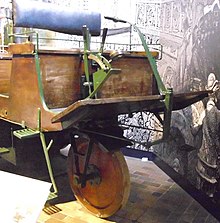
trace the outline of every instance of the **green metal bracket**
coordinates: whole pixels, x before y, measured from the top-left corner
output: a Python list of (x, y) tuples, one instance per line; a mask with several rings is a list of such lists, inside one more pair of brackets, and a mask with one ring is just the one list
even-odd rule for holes
[(89, 94), (91, 94), (91, 89), (90, 80), (89, 75), (90, 77), (89, 70), (89, 61), (88, 56), (90, 48), (90, 36), (88, 28), (85, 26), (83, 26), (83, 31), (84, 47), (84, 53), (83, 57), (84, 61), (84, 68), (86, 80), (88, 84), (89, 90)]
[(147, 45), (143, 34), (137, 26), (133, 24), (129, 23), (130, 25), (134, 25), (133, 26), (137, 31), (140, 38), (143, 46), (145, 50), (145, 52), (151, 66), (151, 68), (155, 77), (159, 90), (160, 93), (163, 94), (165, 93), (166, 95), (167, 90), (162, 80), (161, 79), (161, 78), (157, 69), (157, 66), (155, 58), (153, 57)]
[(9, 149), (5, 147), (1, 147), (0, 150), (0, 156), (2, 154), (9, 153), (11, 151)]
[(44, 154), (46, 162), (49, 175), (51, 181), (53, 186), (53, 190), (54, 190), (49, 197), (53, 198), (55, 197), (58, 191), (54, 177), (53, 173), (50, 159), (49, 154), (49, 150), (51, 147), (53, 143), (53, 140), (50, 140), (49, 144), (47, 146), (44, 133), (41, 130), (41, 111), (39, 107), (38, 109), (38, 122), (37, 127), (38, 125), (38, 131), (40, 135), (40, 138)]
[(54, 189), (53, 193), (57, 194), (58, 191), (54, 177), (51, 164), (49, 156), (49, 149), (51, 148), (53, 141), (52, 139), (48, 145), (46, 145), (46, 143), (45, 136), (43, 132), (40, 132), (40, 136), (41, 142), (43, 148), (44, 154), (46, 161), (47, 166), (50, 178), (51, 181), (53, 186), (53, 191)]
[(37, 52), (35, 52), (35, 59), (36, 69), (38, 81), (38, 85), (39, 91), (41, 102), (44, 108), (44, 109), (48, 111), (49, 110), (46, 104), (44, 96), (43, 86), (42, 81), (40, 65), (40, 60), (39, 56)]
[[(107, 73), (102, 69), (101, 69), (97, 71), (93, 74), (93, 81), (94, 91), (98, 92), (96, 91), (98, 91), (100, 87), (100, 83), (102, 83), (105, 79), (107, 77)], [(91, 97), (91, 96), (92, 95), (88, 96)]]
[[(104, 43), (106, 37), (107, 31), (107, 29), (104, 30), (101, 47), (99, 51), (100, 52), (90, 52), (90, 36), (88, 28), (85, 26), (83, 26), (84, 49), (84, 57), (83, 55), (84, 63), (84, 68), (86, 79), (89, 89), (89, 96), (86, 98), (93, 98), (101, 88), (105, 82), (110, 76), (110, 75), (114, 73), (117, 73), (121, 70), (117, 69), (113, 69), (112, 70), (111, 65), (107, 59), (101, 55), (103, 51)], [(96, 62), (100, 67), (93, 75), (93, 91), (92, 89), (90, 81), (89, 62), (89, 60), (92, 60)]]
[(173, 90), (172, 88), (168, 88), (166, 92), (165, 93), (165, 110), (164, 115), (163, 132), (163, 138), (164, 140), (168, 138), (170, 130), (171, 117), (173, 104)]
[(93, 60), (101, 67), (94, 73), (93, 74), (93, 90), (87, 98), (93, 98), (96, 94), (101, 88), (103, 85), (111, 75), (111, 74), (115, 73), (119, 73), (120, 71), (120, 69), (115, 69), (111, 67), (111, 65), (108, 60), (99, 53), (93, 54), (91, 53), (88, 57), (88, 58)]
[(87, 97), (90, 98), (91, 98), (96, 95), (96, 93), (100, 90), (103, 85), (111, 75), (112, 74), (117, 73), (121, 71), (120, 69), (112, 69), (112, 68), (107, 71), (107, 72), (102, 69), (101, 69), (97, 71), (93, 74), (93, 81), (94, 89), (92, 93)]

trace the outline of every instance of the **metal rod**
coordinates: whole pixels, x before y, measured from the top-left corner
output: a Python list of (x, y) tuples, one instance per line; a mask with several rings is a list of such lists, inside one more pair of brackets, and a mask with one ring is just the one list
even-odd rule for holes
[(89, 31), (87, 27), (85, 26), (83, 26), (83, 31), (84, 47), (84, 59), (83, 57), (84, 61), (84, 67), (86, 80), (88, 84), (89, 90), (89, 94), (91, 94), (90, 78), (89, 67), (88, 52), (90, 49), (90, 42)]
[(52, 169), (50, 160), (48, 152), (48, 146), (47, 148), (46, 143), (44, 133), (40, 132), (40, 137), (44, 153), (44, 155), (45, 157), (48, 170), (50, 179), (52, 183), (54, 191), (54, 193), (57, 193), (58, 191), (54, 177)]
[(72, 134), (71, 137), (70, 142), (71, 140), (71, 149), (70, 147), (73, 156), (74, 156), (75, 163), (76, 173), (78, 175), (80, 175), (79, 162), (79, 158), (77, 154), (78, 153), (75, 140), (75, 134)]
[(137, 128), (145, 130), (150, 130), (159, 132), (163, 132), (163, 130), (159, 130), (147, 127), (143, 127), (134, 125), (126, 124), (123, 123), (118, 125), (121, 127), (126, 126), (130, 127)]
[(92, 138), (90, 138), (89, 145), (88, 145), (86, 154), (84, 164), (84, 168), (82, 177), (81, 186), (82, 188), (86, 186), (86, 179), (87, 171), (90, 159), (92, 152), (94, 142)]
[(162, 141), (162, 139), (155, 140), (154, 142), (141, 142), (131, 139), (122, 138), (115, 136), (102, 133), (88, 130), (83, 129), (79, 130), (86, 133), (90, 133), (99, 135), (111, 138), (116, 139), (123, 141), (135, 143), (137, 143), (137, 144), (145, 146), (146, 148), (150, 148), (149, 147)]

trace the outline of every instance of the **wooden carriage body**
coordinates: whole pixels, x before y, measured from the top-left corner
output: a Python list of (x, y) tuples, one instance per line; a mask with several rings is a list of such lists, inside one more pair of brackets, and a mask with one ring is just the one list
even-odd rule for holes
[[(42, 130), (49, 131), (61, 130), (63, 128), (58, 124), (52, 123), (51, 120), (54, 116), (78, 101), (83, 100), (81, 90), (81, 80), (84, 73), (83, 52), (78, 49), (66, 51), (60, 50), (39, 50), (37, 60), (34, 53), (34, 44), (29, 43), (15, 44), (9, 45), (8, 54), (3, 54), (0, 61), (1, 65), (0, 90), (0, 105), (1, 107), (0, 116), (8, 120), (36, 129), (38, 122), (38, 109), (42, 110)], [(112, 63), (113, 66), (121, 70), (118, 74), (113, 74), (103, 86), (99, 93), (99, 99), (111, 100), (113, 98), (120, 101), (124, 98), (133, 97), (143, 97), (149, 95), (154, 95), (157, 90), (155, 80), (151, 69), (149, 63), (146, 63), (146, 56), (133, 52), (128, 54)], [(157, 56), (158, 52), (153, 52), (154, 56)], [(111, 52), (106, 52), (107, 57)]]

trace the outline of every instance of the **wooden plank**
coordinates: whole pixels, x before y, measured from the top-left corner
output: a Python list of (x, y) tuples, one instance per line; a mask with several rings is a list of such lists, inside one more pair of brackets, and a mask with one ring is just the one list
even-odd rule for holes
[(42, 97), (41, 99), (38, 83), (35, 60), (34, 56), (30, 57), (14, 57), (12, 61), (12, 70), (10, 86), (10, 95), (8, 105), (8, 114), (7, 118), (11, 121), (18, 123), (23, 123), (30, 128), (37, 129), (38, 125), (38, 109), (42, 110), (41, 111), (41, 124), (42, 130), (49, 131), (57, 130), (61, 130), (61, 126), (58, 122), (55, 125), (51, 123), (51, 118), (55, 115), (45, 107), (44, 102)]
[(196, 102), (205, 98), (206, 97), (208, 97), (209, 93), (213, 92), (209, 90), (207, 91), (203, 91), (191, 92), (176, 94), (174, 95), (173, 104), (173, 110), (179, 110), (184, 108)]
[(153, 73), (148, 61), (146, 57), (133, 57), (126, 55), (121, 58), (112, 62), (112, 68), (121, 69), (121, 72), (116, 74), (112, 74), (109, 78), (104, 84), (98, 95), (99, 98), (126, 97), (133, 96), (137, 96), (152, 95), (154, 90), (153, 87)]
[(4, 59), (0, 59), (0, 68), (1, 66), (0, 73), (0, 94), (5, 94), (9, 93), (9, 88), (11, 72), (11, 63), (12, 65), (11, 59), (7, 59), (3, 58)]
[(80, 99), (80, 78), (83, 73), (82, 61), (79, 56), (80, 55), (75, 54), (71, 55), (55, 54), (40, 54), (40, 65), (42, 73), (42, 79), (44, 91), (45, 102), (49, 108), (61, 108), (66, 107), (70, 105)]
[[(62, 122), (63, 128), (67, 128), (71, 126), (75, 125), (82, 121), (97, 120), (108, 120), (113, 118), (117, 118), (118, 114), (128, 114), (134, 112), (145, 111), (154, 112), (161, 112), (165, 110), (165, 104), (163, 100), (166, 97), (163, 95), (147, 95), (149, 96), (129, 97), (114, 98), (104, 99), (87, 99), (79, 101), (73, 104), (63, 111), (56, 115), (52, 119), (52, 123)], [(197, 92), (191, 92), (187, 93), (177, 94), (173, 96), (173, 110), (177, 110), (182, 109), (208, 96), (209, 91), (201, 91)]]
[(25, 42), (25, 43), (16, 44), (12, 43), (8, 45), (8, 51), (12, 54), (30, 54), (34, 53), (35, 49), (35, 45), (33, 43), (29, 42)]
[(165, 97), (160, 95), (150, 95), (152, 96), (136, 97), (130, 97), (102, 99), (87, 99), (78, 101), (67, 108), (63, 111), (56, 115), (52, 119), (52, 123), (61, 122), (66, 122), (67, 128), (70, 125), (76, 124), (81, 121), (96, 120), (106, 120), (111, 119), (117, 117), (117, 115), (122, 114), (130, 113), (143, 110), (151, 110), (164, 105), (161, 101)]

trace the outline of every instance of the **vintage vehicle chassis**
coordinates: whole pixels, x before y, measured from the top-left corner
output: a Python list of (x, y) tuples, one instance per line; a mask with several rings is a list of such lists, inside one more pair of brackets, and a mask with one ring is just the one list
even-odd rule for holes
[[(0, 132), (2, 136), (0, 140), (0, 151), (1, 157), (19, 167), (26, 163), (32, 163), (33, 168), (37, 168), (46, 162), (46, 168), (49, 174), (53, 187), (51, 195), (59, 195), (51, 163), (51, 159), (65, 146), (71, 145), (69, 150), (67, 170), (71, 187), (78, 201), (92, 213), (103, 218), (110, 216), (120, 209), (127, 201), (130, 189), (128, 168), (120, 148), (129, 145), (134, 141), (123, 136), (123, 130), (126, 126), (118, 121), (118, 115), (127, 114), (131, 116), (137, 112), (147, 112), (153, 114), (157, 119), (161, 126), (159, 130), (155, 127), (149, 131), (159, 131), (160, 138), (154, 137), (147, 140), (138, 142), (147, 148), (168, 138), (172, 111), (184, 108), (208, 96), (208, 91), (174, 94), (172, 89), (165, 87), (158, 72), (156, 64), (157, 52), (150, 52), (143, 36), (138, 27), (132, 24), (138, 33), (144, 48), (144, 52), (117, 52), (103, 50), (107, 29), (103, 31), (102, 45), (97, 51), (90, 51), (90, 25), (93, 34), (99, 34), (100, 24), (94, 26), (93, 23), (100, 23), (98, 14), (89, 14), (86, 21), (84, 14), (76, 13), (79, 23), (74, 22), (77, 17), (68, 16), (68, 9), (65, 13), (59, 9), (51, 7), (46, 3), (40, 6), (33, 1), (28, 6), (20, 0), (13, 0), (13, 7), (15, 18), (15, 25), (27, 27), (33, 27), (36, 22), (40, 28), (49, 29), (66, 33), (78, 34), (81, 29), (84, 40), (84, 49), (57, 50), (41, 49), (38, 45), (38, 34), (35, 33), (37, 41), (36, 45), (29, 41), (22, 43), (12, 43), (8, 45), (7, 54), (2, 54), (0, 60), (0, 117), (1, 123)], [(64, 15), (75, 24), (73, 30), (65, 23), (54, 24), (48, 19), (48, 25), (42, 22), (41, 18), (44, 11), (58, 18)], [(10, 34), (11, 39), (20, 35), (33, 36), (33, 31), (19, 34)], [(33, 15), (29, 25), (22, 16)], [(115, 18), (105, 17), (116, 22), (128, 23), (126, 21)], [(86, 25), (92, 19), (92, 24)], [(34, 14), (30, 13), (35, 10)]]

